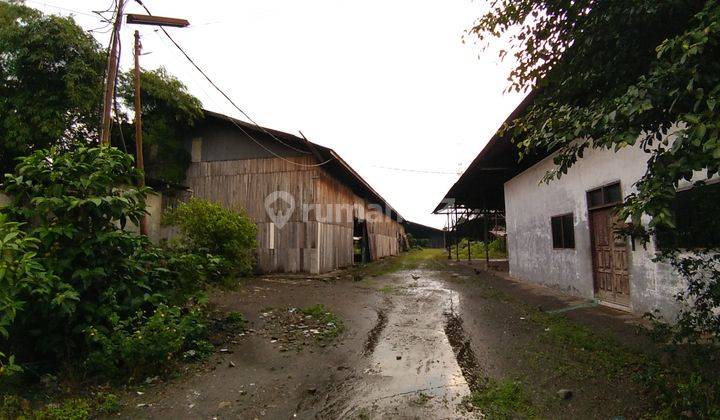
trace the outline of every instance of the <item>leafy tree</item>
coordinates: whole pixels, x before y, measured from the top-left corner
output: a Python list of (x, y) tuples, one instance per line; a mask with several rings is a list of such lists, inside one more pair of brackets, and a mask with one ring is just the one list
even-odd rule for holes
[(153, 245), (147, 237), (124, 230), (126, 222), (138, 223), (145, 211), (145, 199), (150, 189), (134, 187), (141, 173), (134, 167), (132, 157), (114, 148), (76, 145), (68, 150), (56, 148), (39, 150), (21, 160), (13, 174), (6, 174), (0, 191), (12, 197), (10, 205), (0, 209), (0, 374), (16, 371), (18, 366), (33, 364), (50, 370), (62, 361), (71, 367), (82, 363), (86, 371), (107, 376), (155, 372), (190, 349), (195, 355), (207, 353), (209, 344), (204, 340), (206, 330), (201, 291), (205, 283), (219, 278), (221, 259), (206, 252), (199, 255), (180, 249), (169, 249)]
[(8, 172), (14, 167), (16, 158), (29, 154), (34, 150), (54, 145), (64, 145), (73, 140), (84, 139), (96, 140), (99, 123), (105, 60), (105, 55), (93, 37), (86, 33), (70, 18), (43, 15), (38, 11), (17, 3), (0, 2), (0, 172)]
[[(495, 36), (505, 38), (511, 45), (518, 64), (510, 75), (511, 89), (519, 91), (535, 87), (534, 102), (524, 114), (505, 128), (524, 153), (539, 149), (558, 151), (555, 170), (547, 174), (546, 181), (564, 175), (588, 147), (618, 150), (624, 147), (641, 147), (650, 152), (647, 174), (637, 183), (638, 192), (627, 198), (623, 215), (632, 215), (638, 227), (641, 214), (651, 215), (650, 229), (659, 224), (672, 225), (672, 217), (669, 207), (679, 181), (691, 178), (693, 171), (706, 171), (708, 176), (719, 173), (720, 164), (720, 106), (716, 106), (720, 95), (720, 3), (714, 0), (641, 0), (630, 2), (622, 0), (500, 0), (493, 3), (490, 11), (479, 19), (472, 31), (483, 41)], [(674, 130), (675, 138), (672, 142), (667, 134)]]
[(81, 145), (68, 153), (55, 148), (37, 151), (22, 160), (14, 174), (6, 174), (2, 190), (14, 200), (3, 212), (9, 218), (24, 225), (28, 236), (37, 243), (36, 259), (54, 280), (24, 288), (13, 299), (25, 303), (9, 329), (12, 345), (24, 349), (23, 357), (61, 357), (81, 347), (84, 328), (97, 324), (106, 325), (111, 318), (136, 311), (153, 299), (152, 293), (159, 288), (162, 278), (152, 271), (160, 258), (153, 250), (146, 238), (119, 230), (128, 221), (137, 222), (145, 212), (145, 197), (149, 190), (132, 187), (140, 174), (133, 167), (132, 157), (112, 148), (90, 148)]
[[(720, 3), (716, 0), (496, 0), (470, 31), (485, 42), (492, 38), (501, 38), (509, 43), (517, 64), (509, 78), (511, 91), (534, 90), (531, 104), (525, 112), (502, 130), (518, 145), (522, 155), (539, 150), (557, 152), (554, 158), (555, 168), (544, 177), (547, 182), (564, 175), (588, 148), (619, 150), (626, 147), (639, 147), (649, 153), (647, 173), (636, 183), (637, 192), (627, 196), (620, 210), (620, 217), (632, 217), (635, 233), (647, 239), (651, 233), (674, 228), (672, 205), (680, 180), (691, 181), (695, 171), (702, 171), (708, 178), (718, 175), (720, 167)], [(670, 262), (688, 286), (677, 298), (684, 304), (674, 327), (668, 327), (675, 343), (696, 343), (697, 368), (684, 378), (681, 372), (672, 382), (659, 378), (667, 401), (661, 402), (666, 416), (691, 415), (716, 417), (720, 411), (720, 381), (707, 369), (715, 358), (703, 357), (704, 343), (720, 341), (720, 275), (718, 254), (707, 249), (681, 253), (679, 249), (666, 249), (657, 257)], [(643, 214), (652, 219), (646, 227), (641, 222)]]
[[(182, 183), (185, 178), (185, 172), (190, 162), (190, 154), (185, 150), (184, 140), (189, 130), (202, 116), (202, 106), (200, 101), (188, 92), (186, 86), (176, 78), (168, 73), (163, 67), (157, 70), (141, 72), (141, 92), (143, 127), (143, 149), (146, 173), (152, 177), (176, 183)], [(134, 72), (127, 72), (121, 76), (119, 92), (126, 106), (134, 112)], [(134, 146), (134, 129), (129, 136)]]

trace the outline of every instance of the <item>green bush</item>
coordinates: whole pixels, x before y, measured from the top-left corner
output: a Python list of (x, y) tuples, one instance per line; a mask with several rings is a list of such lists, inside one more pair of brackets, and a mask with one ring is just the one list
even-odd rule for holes
[[(18, 312), (22, 312), (27, 298), (34, 293), (48, 293), (53, 290), (54, 277), (47, 272), (38, 260), (37, 255), (39, 240), (28, 236), (20, 229), (21, 223), (7, 221), (7, 215), (0, 213), (0, 334), (6, 341), (11, 336), (9, 331), (17, 316)], [(0, 351), (0, 377), (20, 371), (19, 366), (15, 364), (15, 356)]]
[(181, 204), (164, 215), (164, 223), (176, 226), (181, 232), (183, 246), (196, 254), (210, 254), (224, 258), (223, 265), (228, 273), (249, 274), (253, 268), (253, 252), (256, 246), (256, 238), (257, 230), (256, 226), (243, 211), (235, 212), (203, 199), (194, 198)]
[(427, 238), (416, 238), (411, 234), (409, 233), (406, 235), (407, 237), (410, 249), (418, 249), (429, 248), (430, 246), (430, 240)]
[(56, 369), (60, 363), (78, 364), (86, 359), (89, 365), (99, 366), (98, 355), (102, 354), (107, 368), (101, 372), (110, 375), (130, 367), (159, 368), (161, 363), (179, 355), (202, 331), (195, 309), (181, 310), (199, 291), (201, 286), (219, 272), (220, 259), (205, 254), (196, 255), (183, 250), (170, 250), (155, 246), (145, 237), (123, 230), (128, 220), (137, 223), (145, 212), (145, 197), (150, 189), (134, 187), (141, 173), (133, 168), (132, 157), (113, 148), (95, 148), (79, 146), (67, 151), (55, 149), (37, 151), (20, 162), (14, 174), (6, 174), (2, 189), (14, 201), (7, 207), (0, 209), (0, 324), (0, 352), (21, 359), (16, 361), (0, 355), (3, 371), (10, 371), (11, 366), (33, 364)]
[(114, 377), (119, 372), (132, 372), (133, 377), (159, 371), (167, 361), (178, 357), (184, 352), (201, 347), (205, 349), (204, 343), (199, 345), (197, 343), (203, 340), (207, 329), (203, 311), (197, 308), (184, 311), (177, 307), (160, 304), (150, 316), (140, 311), (133, 317), (119, 321), (110, 329), (91, 327), (86, 332), (94, 350), (89, 355), (85, 363), (89, 371), (110, 373)]
[[(504, 241), (500, 239), (496, 239), (488, 243), (488, 253), (491, 258), (507, 258), (507, 253)], [(473, 241), (470, 245), (470, 254), (473, 259), (481, 259), (485, 258), (485, 244), (481, 241)], [(468, 247), (469, 243), (467, 239), (463, 239), (460, 241), (459, 256), (460, 259), (468, 259)], [(457, 245), (452, 245), (452, 254), (454, 258), (456, 253)]]

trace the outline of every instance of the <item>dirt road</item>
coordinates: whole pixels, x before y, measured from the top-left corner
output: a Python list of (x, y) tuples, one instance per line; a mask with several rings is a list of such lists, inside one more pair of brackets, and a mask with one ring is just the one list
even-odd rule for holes
[[(250, 321), (249, 327), (206, 363), (189, 369), (174, 380), (156, 382), (128, 394), (123, 418), (448, 418), (513, 417), (590, 418), (635, 417), (646, 409), (637, 387), (623, 371), (638, 361), (635, 351), (644, 346), (630, 319), (610, 310), (595, 308), (499, 278), (463, 264), (440, 263), (434, 260), (421, 262), (415, 267), (354, 282), (351, 277), (325, 280), (275, 277), (253, 280), (237, 292), (222, 292), (213, 299), (220, 310), (242, 311)], [(318, 303), (342, 320), (344, 331), (336, 338), (316, 340), (322, 329), (308, 327), (296, 312)]]

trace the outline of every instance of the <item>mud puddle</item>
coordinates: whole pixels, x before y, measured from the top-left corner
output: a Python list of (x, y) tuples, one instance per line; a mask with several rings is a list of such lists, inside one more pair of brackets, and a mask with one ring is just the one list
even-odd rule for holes
[(418, 273), (402, 272), (393, 276), (394, 284), (404, 289), (403, 293), (394, 294), (392, 307), (378, 313), (378, 320), (375, 326), (368, 334), (368, 339), (364, 350), (368, 359), (368, 364), (359, 370), (353, 379), (336, 390), (336, 399), (327, 406), (330, 410), (322, 412), (322, 416), (341, 417), (366, 416), (372, 418), (461, 418), (469, 416), (461, 410), (462, 401), (471, 391), (463, 369), (457, 360), (469, 360), (467, 355), (472, 353), (465, 350), (461, 359), (457, 358), (452, 344), (446, 332), (447, 316), (458, 304), (459, 294), (445, 287), (431, 271)]

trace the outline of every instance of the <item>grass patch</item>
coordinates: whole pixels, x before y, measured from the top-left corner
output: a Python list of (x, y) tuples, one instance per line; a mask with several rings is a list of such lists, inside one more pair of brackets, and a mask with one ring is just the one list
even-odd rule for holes
[(432, 249), (417, 249), (409, 251), (397, 256), (390, 257), (361, 266), (354, 269), (353, 277), (361, 279), (368, 277), (375, 277), (384, 275), (399, 271), (424, 268), (429, 269), (435, 269), (445, 267), (445, 249)]
[(379, 292), (387, 294), (393, 293), (395, 290), (395, 288), (391, 285), (388, 284), (379, 289), (378, 288)]
[(34, 408), (29, 401), (16, 395), (5, 395), (0, 403), (0, 419), (48, 420), (84, 420), (102, 415), (110, 415), (117, 414), (123, 408), (117, 395), (109, 393), (99, 392), (90, 397), (80, 397), (70, 398), (63, 401), (50, 403), (40, 408)]
[(246, 322), (244, 315), (241, 313), (232, 311), (227, 314), (225, 319), (228, 324), (232, 327), (239, 330), (244, 330)]
[[(503, 242), (496, 239), (496, 240), (489, 242), (488, 250), (489, 258), (492, 259), (503, 259), (507, 258), (507, 251)], [(470, 256), (474, 259), (478, 259), (485, 258), (485, 244), (482, 242), (475, 241), (470, 244)], [(461, 260), (468, 260), (468, 239), (462, 239), (459, 245), (459, 253), (457, 244), (452, 246), (452, 254), (454, 258), (458, 253)]]
[(306, 316), (310, 316), (326, 326), (320, 333), (315, 336), (316, 340), (323, 342), (328, 342), (333, 340), (339, 336), (345, 329), (343, 321), (336, 315), (329, 311), (321, 304), (317, 304), (300, 309), (301, 313)]
[(528, 316), (528, 320), (540, 326), (543, 330), (539, 335), (540, 344), (546, 344), (553, 348), (552, 352), (540, 352), (546, 360), (551, 359), (553, 363), (558, 365), (559, 370), (571, 372), (576, 376), (612, 379), (625, 372), (631, 367), (643, 365), (648, 362), (647, 357), (626, 347), (613, 338), (597, 332), (585, 326), (574, 323), (562, 315), (554, 315), (535, 311)]
[(536, 414), (524, 389), (519, 381), (509, 380), (489, 380), (486, 385), (480, 390), (473, 392), (469, 399), (470, 403), (479, 409), (482, 414), (489, 418), (498, 419), (525, 418), (535, 418)]

